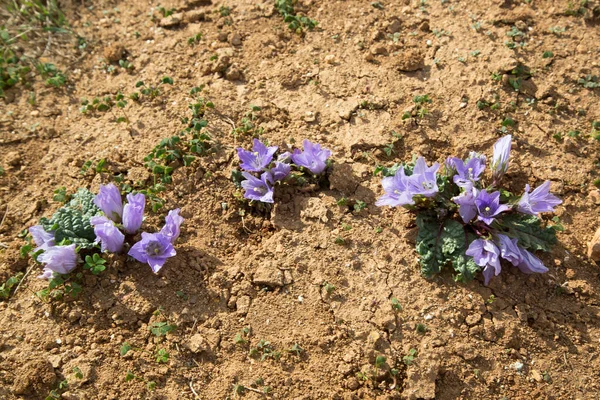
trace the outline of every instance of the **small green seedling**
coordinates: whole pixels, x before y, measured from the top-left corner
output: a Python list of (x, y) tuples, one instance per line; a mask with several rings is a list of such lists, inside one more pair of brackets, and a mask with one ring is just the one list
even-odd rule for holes
[(124, 342), (121, 346), (119, 350), (119, 352), (120, 356), (124, 356), (132, 349), (131, 345), (127, 342)]
[(20, 272), (15, 275), (7, 279), (0, 287), (0, 299), (7, 300), (10, 296), (11, 292), (13, 288), (14, 287), (20, 283), (24, 276), (25, 275), (21, 272)]
[(408, 353), (408, 354), (403, 357), (403, 361), (405, 365), (409, 366), (413, 364), (415, 359), (417, 356), (417, 351), (415, 348), (411, 348)]
[(399, 300), (395, 297), (394, 296), (391, 300), (392, 309), (397, 312), (402, 311), (403, 308)]
[(176, 329), (176, 325), (172, 325), (167, 322), (161, 321), (163, 322), (153, 322), (148, 328), (151, 332), (153, 334), (157, 337), (160, 337), (165, 336)]
[(295, 353), (299, 358), (301, 354), (303, 351), (304, 353), (304, 349), (300, 347), (296, 342), (288, 351), (288, 352), (293, 353)]
[(167, 363), (169, 359), (169, 354), (167, 350), (163, 348), (162, 348), (158, 350), (155, 355), (155, 359), (157, 363)]
[(106, 260), (102, 258), (99, 254), (96, 253), (91, 256), (87, 255), (85, 258), (85, 263), (83, 268), (90, 270), (92, 274), (97, 275), (106, 269), (105, 262), (106, 264)]

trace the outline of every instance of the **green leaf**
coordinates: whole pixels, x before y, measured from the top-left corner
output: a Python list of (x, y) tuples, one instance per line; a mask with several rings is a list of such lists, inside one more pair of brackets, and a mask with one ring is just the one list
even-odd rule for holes
[(467, 238), (463, 226), (458, 222), (454, 220), (446, 220), (441, 222), (432, 214), (421, 214), (417, 215), (417, 220), (418, 232), (416, 249), (420, 257), (421, 270), (422, 274), (428, 277), (440, 272), (445, 265), (451, 263), (457, 274), (454, 279), (461, 281), (468, 281), (473, 279), (475, 273), (479, 271), (479, 267), (474, 262), (471, 258), (465, 255)]
[(124, 342), (122, 346), (120, 348), (119, 352), (120, 356), (124, 356), (130, 351), (132, 347), (131, 346), (128, 342)]
[(551, 227), (542, 227), (541, 221), (538, 217), (516, 213), (504, 216), (501, 221), (501, 225), (505, 228), (505, 232), (507, 236), (517, 239), (519, 245), (529, 250), (542, 250), (548, 252), (551, 250), (552, 245), (556, 243), (556, 230)]

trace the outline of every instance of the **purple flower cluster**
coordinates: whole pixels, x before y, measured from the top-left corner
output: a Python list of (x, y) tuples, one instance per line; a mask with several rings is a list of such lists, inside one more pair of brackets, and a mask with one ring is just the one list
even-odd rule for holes
[[(126, 242), (126, 235), (134, 235), (140, 230), (144, 218), (145, 198), (143, 194), (128, 194), (126, 198), (127, 202), (123, 204), (119, 190), (114, 184), (102, 185), (94, 200), (97, 207), (104, 212), (105, 216), (99, 215), (90, 218), (90, 223), (93, 227), (96, 238), (95, 243), (100, 244), (101, 252), (120, 253), (130, 246)], [(180, 235), (180, 227), (184, 219), (179, 215), (180, 209), (174, 209), (169, 212), (165, 219), (165, 224), (159, 233), (152, 233), (142, 232), (142, 238), (130, 248), (128, 254), (140, 262), (148, 263), (155, 273), (159, 271), (169, 257), (173, 257), (176, 253), (173, 244)], [(50, 279), (54, 273), (61, 274), (67, 274), (75, 268), (78, 261), (76, 244), (56, 246), (54, 234), (45, 231), (41, 225), (36, 225), (28, 229), (38, 247), (34, 251), (42, 251), (37, 260), (45, 265), (41, 278)]]
[(512, 239), (505, 235), (501, 234), (495, 234), (492, 240), (487, 239), (477, 239), (472, 242), (466, 252), (467, 255), (472, 256), (476, 264), (483, 268), (484, 282), (487, 286), (492, 277), (500, 274), (501, 270), (500, 258), (507, 260), (525, 274), (538, 273), (546, 273), (548, 270), (538, 258), (530, 252), (522, 248), (517, 245), (517, 239)]
[[(120, 192), (114, 184), (102, 186), (94, 202), (111, 220), (104, 217), (94, 217), (91, 221), (102, 251), (118, 252), (122, 250), (125, 237), (114, 223), (121, 221), (123, 231), (130, 235), (136, 234), (142, 226), (145, 204), (145, 196), (141, 194), (127, 194), (127, 204), (122, 205)], [(170, 210), (165, 220), (165, 224), (161, 231), (157, 233), (142, 232), (142, 238), (130, 248), (128, 255), (143, 263), (148, 263), (155, 273), (161, 269), (167, 259), (176, 255), (173, 245), (180, 233), (180, 227), (184, 220), (179, 214), (180, 209)], [(245, 162), (249, 168), (260, 169), (264, 165), (268, 165), (274, 151), (263, 146), (258, 146), (256, 151), (260, 154), (255, 157), (245, 157)]]
[(248, 151), (242, 148), (237, 149), (243, 176), (245, 180), (241, 182), (245, 198), (265, 203), (273, 203), (274, 187), (275, 183), (284, 181), (290, 174), (293, 166), (305, 168), (315, 175), (323, 172), (326, 168), (328, 159), (331, 155), (331, 151), (307, 140), (303, 141), (303, 151), (295, 149), (293, 153), (285, 152), (279, 155), (274, 162), (274, 156), (278, 149), (277, 146), (267, 146), (258, 140), (254, 138), (252, 151)]
[[(439, 216), (452, 215), (452, 211), (456, 210), (466, 229), (476, 234), (480, 237), (471, 242), (464, 254), (473, 258), (474, 262), (482, 268), (486, 286), (492, 277), (499, 274), (501, 270), (500, 259), (506, 260), (525, 273), (542, 273), (548, 270), (537, 257), (517, 244), (518, 239), (504, 235), (502, 218), (509, 214), (522, 213), (536, 216), (540, 213), (552, 212), (557, 205), (561, 204), (561, 200), (549, 192), (551, 182), (547, 181), (531, 192), (530, 186), (526, 185), (524, 194), (519, 199), (507, 194), (508, 201), (503, 204), (501, 190), (495, 190), (500, 180), (508, 172), (512, 137), (508, 135), (495, 142), (491, 165), (491, 185), (485, 186), (486, 156), (472, 151), (465, 160), (450, 156), (445, 163), (445, 174), (438, 176), (439, 164), (435, 163), (429, 168), (423, 157), (417, 158), (411, 175), (402, 165), (393, 176), (384, 177), (382, 181), (384, 193), (375, 204), (379, 206), (408, 206), (425, 211), (436, 211)], [(431, 201), (415, 203), (419, 197), (431, 199)], [(441, 213), (441, 208), (449, 211)]]
[(387, 177), (383, 178), (382, 183), (385, 194), (378, 199), (376, 203), (377, 206), (400, 206), (415, 205), (414, 199), (416, 196), (429, 197), (435, 196), (439, 190), (437, 182), (437, 173), (440, 167), (439, 163), (434, 163), (431, 167), (427, 167), (426, 161), (422, 156), (416, 160), (412, 175), (407, 176), (402, 165), (398, 170), (394, 176)]

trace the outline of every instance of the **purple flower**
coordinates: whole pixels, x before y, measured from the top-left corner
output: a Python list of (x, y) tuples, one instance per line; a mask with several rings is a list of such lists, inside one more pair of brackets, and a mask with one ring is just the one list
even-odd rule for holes
[(493, 159), (491, 164), (492, 172), (492, 177), (495, 183), (507, 172), (508, 168), (511, 146), (511, 142), (512, 138), (511, 135), (506, 135), (498, 140), (494, 145)]
[(480, 239), (472, 241), (465, 254), (473, 257), (474, 260), (477, 265), (483, 267), (484, 283), (487, 286), (492, 276), (497, 275), (501, 272), (501, 267), (499, 258), (500, 254), (500, 251), (492, 241)]
[(281, 163), (285, 163), (288, 164), (292, 162), (292, 153), (291, 153), (288, 151), (285, 152), (281, 154), (277, 157), (277, 161)]
[(53, 246), (46, 249), (42, 254), (38, 256), (38, 261), (45, 264), (43, 272), (38, 278), (51, 279), (54, 273), (63, 274), (67, 274), (75, 268), (77, 264), (76, 244), (72, 244), (67, 246)]
[(292, 155), (292, 160), (296, 165), (307, 168), (314, 174), (320, 174), (326, 167), (326, 160), (331, 156), (331, 151), (327, 149), (321, 149), (320, 144), (316, 144), (304, 139), (303, 144), (304, 151), (300, 151), (299, 149), (295, 149)]
[(436, 161), (431, 167), (427, 167), (426, 161), (423, 157), (419, 157), (416, 162), (413, 170), (413, 174), (407, 179), (407, 187), (409, 192), (413, 195), (421, 195), (425, 197), (431, 197), (436, 195), (439, 190), (437, 184), (437, 172), (440, 166)]
[(180, 209), (178, 208), (173, 210), (170, 210), (168, 214), (165, 218), (165, 224), (160, 233), (169, 239), (173, 244), (180, 234), (180, 227), (184, 220), (184, 218), (179, 215)]
[(125, 237), (121, 231), (116, 226), (114, 222), (103, 216), (97, 216), (90, 218), (90, 222), (94, 227), (94, 232), (96, 236), (96, 243), (101, 242), (101, 251), (103, 252), (107, 251), (111, 253), (117, 253), (122, 250)]
[(479, 155), (476, 153), (472, 152), (466, 162), (460, 159), (455, 159), (454, 162), (455, 169), (457, 173), (452, 179), (457, 186), (470, 189), (473, 183), (479, 180), (481, 175), (485, 169), (486, 160), (485, 156)]
[(271, 173), (273, 177), (274, 181), (280, 181), (286, 178), (289, 174), (291, 170), (291, 166), (289, 164), (281, 162), (277, 161), (279, 162), (276, 162), (275, 167), (271, 169)]
[(516, 266), (524, 273), (530, 274), (533, 273), (544, 273), (548, 271), (548, 268), (544, 266), (542, 262), (538, 258), (528, 251), (524, 249), (519, 248), (521, 255), (521, 262)]
[(272, 186), (273, 180), (272, 175), (268, 172), (264, 172), (259, 179), (247, 172), (243, 172), (242, 175), (247, 179), (241, 182), (241, 186), (245, 189), (244, 197), (248, 199), (268, 203), (273, 203), (273, 190)]
[(49, 232), (45, 231), (41, 225), (37, 225), (29, 228), (29, 232), (32, 236), (35, 242), (38, 247), (33, 251), (36, 252), (42, 250), (46, 250), (50, 247), (55, 246), (55, 238), (54, 233)]
[(122, 218), (124, 231), (129, 234), (135, 234), (140, 228), (142, 224), (145, 205), (145, 198), (144, 194), (139, 193), (137, 194), (128, 194), (127, 199), (128, 203), (123, 207), (123, 211)]
[(447, 175), (453, 175), (456, 171), (456, 164), (457, 162), (461, 162), (463, 161), (459, 158), (455, 157), (448, 157), (445, 162), (445, 167)]
[(459, 205), (459, 213), (464, 223), (469, 223), (477, 214), (477, 207), (475, 201), (477, 194), (477, 189), (471, 188), (466, 190), (460, 195), (452, 198), (452, 201)]
[(497, 215), (504, 211), (508, 210), (510, 208), (506, 205), (502, 205), (499, 203), (500, 193), (499, 191), (490, 194), (489, 195), (485, 189), (480, 191), (475, 200), (475, 202), (478, 211), (478, 215), (477, 219), (483, 221), (486, 225), (491, 225)]
[(106, 216), (115, 222), (120, 222), (123, 211), (122, 199), (118, 188), (114, 184), (110, 183), (107, 185), (100, 185), (99, 193), (95, 196), (94, 203), (97, 206), (106, 214)]
[(157, 273), (162, 267), (168, 258), (176, 255), (176, 252), (169, 238), (160, 233), (150, 234), (152, 233), (142, 232), (142, 239), (133, 245), (128, 254), (137, 260), (144, 263), (148, 263), (152, 269), (154, 273)]
[(501, 257), (506, 260), (510, 262), (515, 266), (518, 266), (522, 261), (521, 250), (517, 244), (517, 239), (512, 239), (505, 235), (501, 234), (498, 234), (495, 236), (497, 240), (496, 243), (500, 250)]
[(555, 207), (563, 202), (557, 197), (549, 193), (550, 187), (550, 181), (545, 181), (542, 185), (537, 188), (530, 194), (530, 186), (527, 184), (525, 188), (525, 192), (519, 201), (517, 206), (517, 210), (523, 213), (534, 215), (543, 212), (553, 212)]
[(241, 148), (237, 148), (238, 156), (241, 162), (240, 167), (246, 171), (259, 172), (266, 168), (271, 163), (274, 154), (278, 148), (277, 146), (267, 147), (257, 139), (254, 139), (252, 151), (248, 151)]
[(384, 177), (382, 180), (382, 184), (385, 194), (380, 197), (376, 202), (376, 206), (393, 206), (391, 207), (409, 205), (414, 204), (412, 193), (408, 191), (407, 182), (409, 177), (405, 176), (404, 168), (400, 167), (394, 176)]

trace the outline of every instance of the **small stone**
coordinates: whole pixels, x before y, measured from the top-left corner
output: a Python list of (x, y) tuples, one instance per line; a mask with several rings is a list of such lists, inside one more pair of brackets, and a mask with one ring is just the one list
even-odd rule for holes
[(228, 40), (228, 33), (224, 32), (220, 32), (218, 35), (218, 40), (221, 42), (227, 42)]
[(39, 116), (40, 112), (37, 110), (33, 110), (32, 112), (31, 110), (30, 116), (35, 117)]
[(600, 261), (600, 228), (599, 228), (592, 239), (588, 244), (588, 257), (595, 261)]
[(198, 21), (203, 21), (206, 19), (205, 14), (205, 12), (200, 10), (192, 10), (190, 11), (189, 11), (184, 14), (184, 18), (185, 22), (189, 23), (200, 22)]
[(401, 23), (398, 19), (394, 19), (388, 26), (388, 31), (393, 34), (394, 33), (400, 32), (401, 28)]
[(257, 285), (263, 286), (274, 287), (279, 287), (283, 286), (283, 275), (282, 271), (278, 269), (275, 265), (273, 261), (267, 260), (260, 265), (256, 270), (253, 277), (253, 283)]
[(194, 334), (184, 345), (187, 349), (196, 354), (204, 352), (210, 351), (210, 346), (206, 339), (200, 334)]
[(592, 201), (594, 204), (599, 205), (600, 205), (600, 190), (596, 189), (591, 191), (588, 196)]
[(475, 325), (481, 321), (482, 317), (480, 314), (472, 314), (466, 317), (465, 321), (469, 327)]
[(160, 20), (158, 25), (161, 27), (166, 28), (170, 28), (180, 25), (183, 20), (183, 13), (176, 13)]
[(304, 116), (304, 118), (303, 118), (305, 122), (313, 122), (316, 120), (316, 116), (314, 112), (310, 111), (307, 111)]
[(535, 381), (539, 383), (543, 382), (543, 376), (540, 372), (536, 370), (532, 370), (531, 372), (531, 376)]
[(335, 56), (330, 54), (325, 57), (325, 62), (332, 65), (337, 64), (337, 62)]
[(241, 46), (242, 44), (242, 39), (238, 32), (234, 33), (231, 39), (231, 44), (234, 46)]
[(358, 389), (360, 385), (356, 377), (352, 377), (348, 379), (346, 386), (348, 389), (354, 391)]
[(514, 371), (520, 372), (523, 370), (524, 366), (524, 365), (521, 361), (517, 361), (509, 365), (510, 368), (516, 370)]
[(382, 46), (378, 46), (371, 49), (371, 53), (374, 55), (387, 55), (388, 53), (388, 51), (386, 47)]
[(241, 315), (246, 315), (248, 312), (250, 307), (251, 301), (251, 300), (250, 296), (244, 295), (246, 296), (242, 296), (237, 299), (236, 304), (237, 313)]
[(227, 71), (225, 75), (225, 78), (230, 81), (236, 81), (241, 79), (242, 75), (240, 71), (236, 66), (232, 65)]
[(118, 62), (123, 56), (125, 49), (123, 45), (118, 43), (114, 43), (104, 48), (103, 53), (105, 59), (110, 63)]
[(62, 356), (58, 354), (54, 355), (50, 355), (48, 358), (48, 360), (52, 366), (52, 367), (56, 369), (60, 367), (62, 363)]
[(73, 323), (78, 321), (82, 316), (82, 314), (80, 311), (76, 310), (72, 310), (68, 315), (67, 318), (69, 321)]
[(17, 151), (12, 151), (5, 154), (5, 163), (11, 166), (15, 167), (21, 164), (22, 158), (21, 159), (21, 154)]

